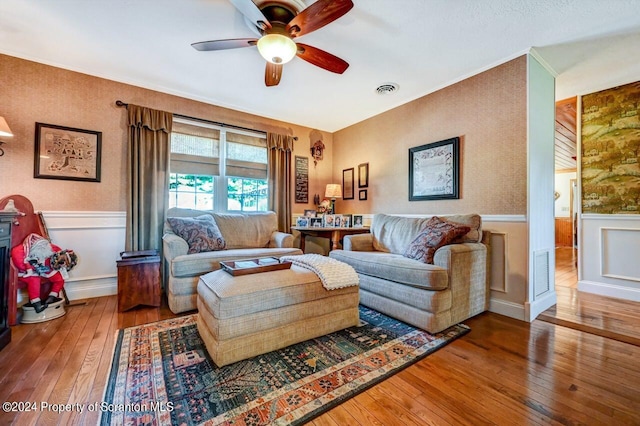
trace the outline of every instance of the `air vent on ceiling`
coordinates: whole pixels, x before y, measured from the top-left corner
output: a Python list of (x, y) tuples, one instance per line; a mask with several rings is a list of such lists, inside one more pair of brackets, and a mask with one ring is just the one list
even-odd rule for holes
[(399, 85), (395, 83), (384, 83), (382, 84), (376, 88), (376, 92), (381, 95), (386, 95), (391, 94), (395, 92), (399, 89)]

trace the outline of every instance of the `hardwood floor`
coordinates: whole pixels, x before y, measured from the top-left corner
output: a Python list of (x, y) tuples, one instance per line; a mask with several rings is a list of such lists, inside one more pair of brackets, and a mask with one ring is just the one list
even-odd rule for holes
[[(491, 313), (486, 313), (464, 322), (471, 327), (471, 332), (392, 377), (362, 393), (312, 421), (312, 425), (432, 425), (526, 424), (537, 425), (560, 424), (640, 424), (640, 347), (540, 321), (530, 324)], [(100, 413), (88, 411), (89, 404), (101, 401), (111, 361), (115, 334), (118, 328), (154, 321), (174, 316), (166, 307), (137, 309), (124, 313), (117, 313), (115, 296), (87, 300), (87, 305), (70, 307), (64, 317), (42, 324), (23, 324), (13, 327), (13, 341), (0, 352), (0, 401), (36, 402), (38, 410), (20, 413), (0, 412), (0, 424), (39, 425), (92, 425), (97, 423)], [(78, 404), (85, 409), (59, 413), (41, 410), (40, 402), (52, 404)]]
[(571, 248), (558, 248), (556, 252), (556, 284), (557, 304), (540, 315), (538, 319), (556, 324), (607, 337), (640, 346), (640, 303), (582, 292), (577, 290), (577, 273), (575, 265), (576, 252)]

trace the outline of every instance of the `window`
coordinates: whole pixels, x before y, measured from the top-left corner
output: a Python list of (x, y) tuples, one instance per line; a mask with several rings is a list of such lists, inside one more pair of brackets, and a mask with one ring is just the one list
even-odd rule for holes
[(217, 126), (178, 119), (174, 119), (174, 124), (171, 136), (171, 150), (169, 196), (169, 206), (204, 210), (227, 211), (266, 211), (268, 207), (267, 160), (266, 140), (263, 135), (235, 130), (229, 130)]

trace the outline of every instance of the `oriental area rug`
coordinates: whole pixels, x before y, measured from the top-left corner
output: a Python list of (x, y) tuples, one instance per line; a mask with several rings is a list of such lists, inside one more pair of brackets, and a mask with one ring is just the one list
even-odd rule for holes
[(360, 306), (360, 324), (356, 326), (220, 368), (212, 362), (197, 331), (196, 314), (119, 330), (110, 373), (104, 396), (101, 424), (216, 425), (232, 425), (303, 424), (419, 360), (468, 332), (470, 328), (460, 324), (433, 335), (364, 307)]

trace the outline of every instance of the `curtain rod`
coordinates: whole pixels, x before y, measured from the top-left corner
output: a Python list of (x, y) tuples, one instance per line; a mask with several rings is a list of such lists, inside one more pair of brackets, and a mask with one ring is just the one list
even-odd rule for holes
[[(266, 134), (268, 132), (240, 126), (233, 125), (225, 123), (217, 122), (210, 120), (173, 113), (173, 116), (184, 119), (197, 121), (209, 124), (217, 125), (221, 127), (233, 128), (234, 129), (247, 131), (261, 133)], [(115, 103), (117, 107), (123, 107), (127, 108), (129, 104), (126, 103), (118, 99)], [(298, 137), (294, 136), (293, 139), (297, 141)]]

